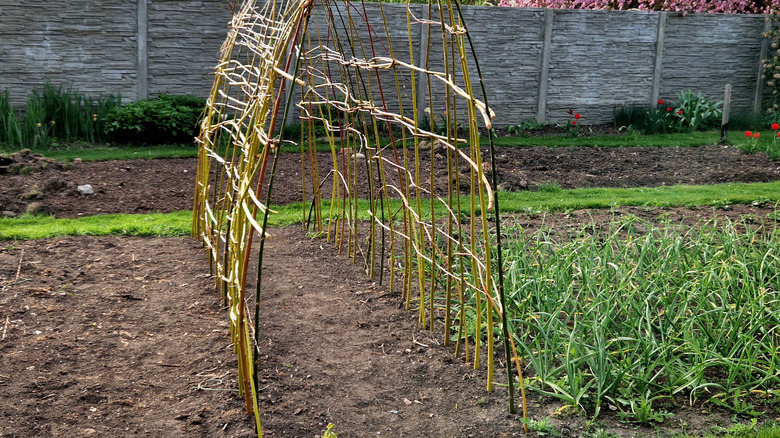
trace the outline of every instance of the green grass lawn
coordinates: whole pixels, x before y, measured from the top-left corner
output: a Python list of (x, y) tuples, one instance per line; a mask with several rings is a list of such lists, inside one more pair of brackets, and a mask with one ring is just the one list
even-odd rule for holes
[[(629, 147), (643, 146), (648, 147), (693, 147), (719, 143), (720, 139), (720, 131), (704, 131), (691, 133), (644, 135), (635, 134), (586, 136), (574, 138), (563, 135), (542, 137), (532, 137), (527, 135), (495, 137), (494, 142), (499, 147), (531, 146), (562, 147), (578, 146)], [(74, 158), (80, 158), (84, 161), (92, 161), (118, 159), (189, 157), (197, 157), (197, 148), (193, 145), (120, 146), (112, 145), (101, 145), (91, 146), (82, 142), (53, 149), (36, 150), (32, 151), (54, 159), (71, 162)], [(748, 144), (744, 133), (731, 131), (728, 135), (728, 142), (736, 146)], [(772, 131), (762, 132), (758, 142), (759, 149), (773, 145)], [(328, 142), (317, 142), (315, 146), (316, 150), (322, 152), (331, 151)], [(290, 147), (281, 150), (292, 153), (300, 152), (299, 147)], [(0, 149), (0, 153), (8, 154), (15, 151)], [(390, 139), (384, 139), (383, 144), (387, 144)], [(482, 139), (487, 144), (487, 137)]]
[[(780, 202), (780, 182), (766, 183), (735, 183), (700, 186), (668, 186), (652, 188), (590, 188), (529, 192), (500, 192), (499, 199), (501, 209), (504, 214), (526, 213), (557, 212), (591, 208), (613, 208), (623, 206), (671, 207), (688, 206), (705, 206), (720, 208), (733, 204), (756, 204), (772, 206)], [(121, 214), (101, 215), (70, 219), (59, 219), (49, 216), (23, 216), (16, 218), (0, 218), (0, 240), (44, 238), (67, 235), (107, 235), (112, 234), (146, 236), (181, 236), (190, 234), (191, 224), (191, 211), (182, 211), (173, 213)], [(269, 227), (280, 227), (302, 222), (304, 207), (300, 202), (284, 206), (272, 206), (275, 213), (270, 216)], [(368, 201), (362, 201), (357, 210), (363, 212), (368, 210)], [(424, 209), (421, 216), (425, 219), (430, 218), (430, 210)], [(442, 207), (435, 212), (437, 216), (443, 216), (447, 213)], [(360, 219), (369, 220), (368, 213), (363, 213)], [(325, 203), (322, 209), (327, 210), (329, 204)], [(391, 207), (397, 210), (400, 204)]]

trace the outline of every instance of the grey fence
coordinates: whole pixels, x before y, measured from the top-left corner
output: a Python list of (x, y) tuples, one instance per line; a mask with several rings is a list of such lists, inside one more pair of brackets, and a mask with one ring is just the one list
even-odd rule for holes
[[(599, 11), (474, 7), (463, 7), (464, 18), (476, 47), (492, 107), (497, 114), (496, 126), (518, 123), (532, 118), (554, 122), (566, 120), (568, 108), (583, 114), (583, 124), (609, 122), (615, 105), (656, 102), (660, 98), (672, 101), (678, 92), (693, 90), (721, 100), (725, 84), (732, 84), (732, 108), (760, 108), (763, 93), (760, 60), (767, 47), (761, 35), (767, 24), (761, 15), (741, 15), (654, 13), (634, 11)], [(121, 93), (124, 101), (132, 101), (161, 93), (207, 95), (212, 83), (211, 73), (231, 17), (225, 0), (106, 0), (98, 2), (87, 0), (0, 0), (0, 92), (8, 88), (12, 102), (21, 105), (32, 90), (47, 81), (73, 87), (87, 94)], [(393, 35), (407, 35), (405, 6), (386, 3), (383, 7)], [(422, 52), (425, 45), (421, 31), (412, 44)], [(427, 5), (413, 5), (416, 16), (427, 15)], [(378, 13), (378, 4), (366, 4), (369, 15)]]

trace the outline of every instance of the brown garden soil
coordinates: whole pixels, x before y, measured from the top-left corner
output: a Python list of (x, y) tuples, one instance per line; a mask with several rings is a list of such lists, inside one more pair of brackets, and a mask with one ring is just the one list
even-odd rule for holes
[[(209, 272), (207, 258), (200, 244), (192, 238), (68, 237), (31, 241), (4, 241), (0, 247), (0, 437), (95, 436), (204, 437), (254, 437), (253, 424), (237, 392), (235, 359), (228, 331), (228, 318)], [(520, 417), (508, 413), (504, 386), (486, 393), (484, 368), (476, 370), (442, 344), (441, 326), (432, 333), (418, 328), (416, 313), (403, 311), (399, 292), (366, 277), (365, 272), (325, 240), (308, 238), (300, 226), (271, 230), (264, 265), (260, 349), (260, 405), (266, 437), (319, 437), (331, 422), (341, 437), (506, 437), (523, 435)], [(696, 148), (576, 148), (572, 149), (508, 148), (499, 150), (499, 176), (508, 188), (519, 189), (554, 180), (563, 187), (616, 187), (780, 180), (780, 165), (762, 154), (746, 155), (732, 147), (708, 146)], [(0, 211), (9, 216), (32, 210), (67, 217), (108, 213), (167, 212), (191, 208), (196, 166), (194, 158), (77, 163), (64, 170), (53, 165), (25, 175), (0, 174)], [(708, 207), (663, 209), (636, 207), (561, 213), (552, 221), (537, 214), (512, 217), (529, 230), (555, 222), (564, 227), (593, 222), (605, 223), (623, 214), (692, 224), (715, 215), (761, 222), (774, 212), (774, 206), (738, 205), (723, 211)], [(658, 429), (621, 423), (609, 409), (590, 430), (601, 428), (618, 436), (653, 436), (671, 431), (704, 432), (717, 425), (729, 427), (732, 415), (711, 405), (681, 403), (670, 408), (676, 415)], [(297, 155), (283, 155), (275, 184), (275, 203), (301, 200), (301, 164)], [(587, 436), (585, 417), (563, 414), (550, 420), (562, 436)], [(553, 415), (560, 406), (552, 400), (529, 393), (528, 415), (538, 419)], [(96, 193), (82, 196), (76, 186), (90, 184)], [(505, 383), (503, 362), (499, 360), (496, 381)]]

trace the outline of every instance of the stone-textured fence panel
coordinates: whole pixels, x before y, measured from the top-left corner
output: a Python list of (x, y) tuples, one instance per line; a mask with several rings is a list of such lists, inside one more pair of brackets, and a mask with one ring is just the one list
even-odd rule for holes
[[(568, 108), (583, 114), (583, 123), (609, 123), (615, 105), (639, 103), (652, 104), (659, 98), (672, 101), (677, 93), (690, 89), (720, 100), (726, 83), (732, 84), (732, 108), (757, 108), (763, 91), (759, 78), (765, 23), (763, 15), (741, 15), (650, 13), (635, 11), (598, 11), (473, 7), (464, 7), (464, 17), (476, 46), (491, 106), (498, 115), (496, 126), (515, 124), (532, 118), (554, 122), (566, 121)], [(0, 92), (8, 88), (13, 103), (22, 105), (33, 88), (40, 87), (46, 79), (55, 84), (71, 85), (86, 94), (121, 93), (125, 102), (163, 93), (206, 96), (211, 86), (213, 69), (231, 17), (225, 0), (106, 0), (99, 2), (84, 0), (0, 0)], [(383, 4), (396, 52), (408, 61), (406, 11), (403, 4)], [(383, 36), (378, 4), (365, 4), (373, 26)], [(431, 45), (429, 69), (439, 68), (441, 46)], [(413, 47), (417, 53), (422, 49), (420, 24), (413, 24)], [(417, 17), (427, 17), (426, 5), (413, 5)], [(441, 35), (433, 32), (432, 42)]]

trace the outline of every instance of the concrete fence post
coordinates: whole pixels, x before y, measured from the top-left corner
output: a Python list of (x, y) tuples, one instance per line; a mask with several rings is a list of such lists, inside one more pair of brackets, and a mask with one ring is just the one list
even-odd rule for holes
[(650, 97), (650, 105), (656, 108), (660, 93), (660, 88), (663, 66), (663, 55), (666, 30), (667, 12), (660, 12), (658, 15), (658, 22), (656, 36), (656, 42), (654, 66), (653, 73)]
[(759, 58), (757, 64), (756, 82), (753, 107), (753, 112), (760, 112), (762, 108), (763, 94), (763, 88), (765, 81), (762, 77), (763, 73), (763, 60), (767, 57), (769, 46), (769, 40), (762, 36), (770, 30), (770, 19), (766, 18), (761, 35), (761, 42)]
[(542, 54), (537, 104), (537, 109), (536, 122), (541, 123), (546, 122), (547, 103), (549, 80), (549, 68), (552, 45), (552, 33), (554, 21), (554, 9), (546, 9), (544, 12), (544, 38), (542, 48)]
[(148, 98), (148, 15), (147, 0), (138, 0), (137, 5), (137, 63), (136, 86), (137, 100)]
[[(417, 72), (415, 77), (416, 83), (417, 117), (420, 122), (426, 116), (424, 110), (429, 105), (426, 102), (427, 94), (427, 75)], [(422, 69), (427, 69), (426, 63), (428, 58), (430, 26), (424, 25), (420, 25), (419, 44), (417, 53), (418, 57), (415, 61), (416, 65)], [(433, 126), (433, 118), (434, 110), (432, 107), (428, 115), (431, 128)], [(421, 17), (426, 13), (424, 5), (420, 5), (417, 14)]]

